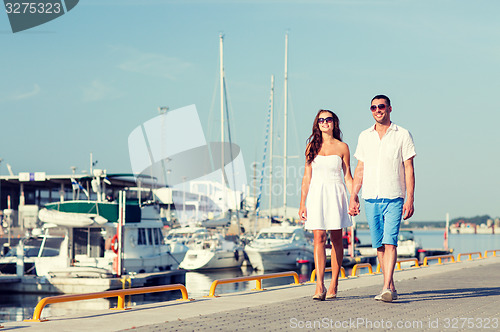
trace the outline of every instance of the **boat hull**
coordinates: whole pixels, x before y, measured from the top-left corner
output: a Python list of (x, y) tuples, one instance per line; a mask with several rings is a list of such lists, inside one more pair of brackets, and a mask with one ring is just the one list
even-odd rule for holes
[(188, 270), (204, 270), (228, 268), (236, 268), (241, 267), (244, 259), (244, 255), (243, 250), (239, 249), (232, 251), (216, 251), (200, 249), (189, 249), (179, 267)]
[(297, 260), (307, 260), (313, 263), (314, 257), (313, 249), (305, 247), (301, 248), (266, 248), (262, 249), (250, 247), (246, 247), (245, 251), (253, 268), (257, 270), (288, 270), (297, 268)]

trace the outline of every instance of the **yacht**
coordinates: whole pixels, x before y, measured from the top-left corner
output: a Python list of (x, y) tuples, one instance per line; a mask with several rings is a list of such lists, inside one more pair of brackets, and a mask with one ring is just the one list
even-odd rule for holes
[[(398, 239), (397, 253), (398, 257), (417, 257), (418, 251), (422, 247), (415, 240), (413, 230), (401, 230), (399, 234)], [(356, 249), (364, 256), (377, 256), (377, 249), (372, 247), (368, 244), (356, 245)]]
[(313, 245), (307, 238), (304, 229), (300, 226), (280, 225), (261, 229), (256, 238), (245, 247), (245, 251), (253, 268), (259, 270), (278, 270), (295, 269), (297, 266), (297, 261), (308, 261), (312, 262), (314, 257), (314, 250)]
[(180, 262), (184, 259), (186, 254), (189, 249), (188, 244), (194, 248), (194, 244), (203, 240), (207, 237), (209, 233), (207, 229), (203, 227), (194, 227), (186, 226), (188, 227), (173, 228), (166, 234), (165, 239), (165, 243), (170, 246), (171, 251), (175, 258)]
[(204, 270), (228, 268), (240, 268), (244, 260), (244, 255), (243, 248), (240, 244), (225, 238), (220, 234), (215, 234), (201, 239), (193, 239), (186, 244), (190, 248), (187, 252), (183, 261), (181, 262), (180, 267), (187, 270)]
[[(46, 227), (57, 227), (64, 230), (65, 235), (60, 247), (58, 256), (34, 258), (37, 276), (92, 277), (109, 277), (140, 273), (149, 273), (173, 270), (178, 268), (178, 262), (171, 252), (170, 248), (164, 241), (162, 230), (163, 224), (156, 214), (154, 206), (141, 206), (133, 201), (124, 201), (120, 206), (119, 202), (74, 200), (47, 204), (39, 213), (40, 220), (44, 222)], [(120, 210), (126, 211), (121, 215)]]
[[(35, 275), (36, 273), (34, 261), (36, 257), (51, 257), (59, 255), (59, 248), (62, 238), (55, 236), (48, 239), (43, 235), (39, 236), (31, 236), (20, 239), (17, 245), (11, 248), (8, 245), (4, 246), (5, 253), (0, 258), (0, 274), (16, 274), (17, 270), (18, 256), (23, 257), (24, 274), (31, 275)], [(49, 246), (46, 244), (48, 243), (52, 244)]]

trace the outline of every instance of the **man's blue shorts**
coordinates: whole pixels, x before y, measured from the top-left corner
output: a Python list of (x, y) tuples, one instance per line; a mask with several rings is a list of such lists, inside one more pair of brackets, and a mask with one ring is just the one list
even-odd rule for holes
[(379, 198), (377, 199), (365, 199), (365, 212), (370, 230), (372, 242), (372, 247), (377, 248), (381, 247), (384, 244), (388, 244), (397, 246), (398, 242), (398, 237), (402, 214), (404, 199), (402, 198), (388, 199)]

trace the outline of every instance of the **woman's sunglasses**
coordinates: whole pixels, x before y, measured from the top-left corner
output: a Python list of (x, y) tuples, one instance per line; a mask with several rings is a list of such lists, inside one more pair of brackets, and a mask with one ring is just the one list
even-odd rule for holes
[(372, 105), (370, 108), (372, 112), (373, 112), (377, 110), (377, 108), (378, 106), (378, 109), (383, 110), (387, 107), (386, 106), (385, 104), (380, 104), (378, 105)]
[(328, 123), (332, 123), (333, 121), (333, 117), (328, 117), (326, 118), (318, 118), (318, 124), (323, 124), (324, 122)]

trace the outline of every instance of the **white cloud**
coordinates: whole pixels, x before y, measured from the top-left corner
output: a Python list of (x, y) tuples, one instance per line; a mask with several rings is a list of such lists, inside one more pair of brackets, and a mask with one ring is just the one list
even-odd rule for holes
[(0, 101), (18, 101), (28, 99), (33, 97), (37, 95), (41, 92), (41, 88), (38, 84), (34, 84), (33, 90), (32, 91), (24, 92), (18, 92), (6, 97), (0, 98)]
[(163, 77), (172, 80), (174, 80), (182, 74), (186, 70), (193, 66), (192, 64), (180, 59), (172, 57), (168, 57), (162, 54), (141, 52), (136, 50), (126, 49), (127, 50), (119, 49), (120, 52), (126, 55), (126, 60), (118, 64), (118, 68), (122, 70), (151, 76)]
[(124, 95), (118, 90), (112, 86), (103, 82), (97, 79), (93, 81), (87, 86), (83, 88), (83, 101), (87, 102), (91, 102), (105, 100), (111, 100), (116, 99)]

